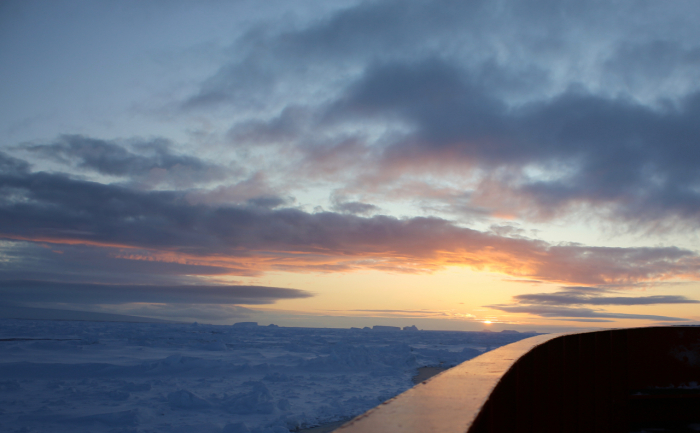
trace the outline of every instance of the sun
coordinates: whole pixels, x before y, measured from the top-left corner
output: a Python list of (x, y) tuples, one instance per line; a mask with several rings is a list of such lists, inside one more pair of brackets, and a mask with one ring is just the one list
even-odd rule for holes
[(486, 324), (490, 324), (493, 322), (489, 320), (486, 320), (482, 323)]

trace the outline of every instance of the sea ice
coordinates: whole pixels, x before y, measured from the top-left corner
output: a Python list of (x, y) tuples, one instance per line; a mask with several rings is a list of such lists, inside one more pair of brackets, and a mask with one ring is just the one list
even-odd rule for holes
[(7, 320), (0, 322), (0, 431), (17, 432), (193, 432), (232, 433), (284, 433), (353, 417), (412, 387), (411, 377), (423, 366), (452, 366), (478, 355), (485, 350), (525, 338), (528, 334), (460, 332), (293, 328), (258, 326), (233, 326), (100, 322)]

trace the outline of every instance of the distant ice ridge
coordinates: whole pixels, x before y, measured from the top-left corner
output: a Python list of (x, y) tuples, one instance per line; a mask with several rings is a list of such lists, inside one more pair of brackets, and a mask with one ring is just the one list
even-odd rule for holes
[(90, 322), (63, 322), (16, 320), (0, 320), (0, 393), (0, 431), (50, 432), (147, 432), (284, 433), (298, 429), (351, 418), (404, 391), (412, 385), (411, 378), (420, 366), (451, 366), (473, 357), (485, 350), (525, 338), (528, 334), (441, 332), (376, 332), (363, 330), (267, 327), (254, 325), (232, 326)]

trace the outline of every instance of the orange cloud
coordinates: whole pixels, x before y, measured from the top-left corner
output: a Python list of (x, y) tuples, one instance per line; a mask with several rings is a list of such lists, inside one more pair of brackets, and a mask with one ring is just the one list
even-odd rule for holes
[[(452, 266), (466, 266), (474, 269), (500, 273), (514, 277), (566, 284), (596, 285), (607, 284), (632, 284), (637, 282), (676, 279), (697, 279), (700, 274), (700, 258), (692, 252), (675, 248), (604, 248), (575, 245), (551, 245), (541, 241), (511, 238), (456, 227), (443, 220), (403, 221), (384, 217), (386, 224), (398, 230), (373, 237), (361, 236), (354, 237), (340, 231), (335, 234), (342, 240), (336, 240), (333, 247), (310, 244), (282, 245), (268, 249), (252, 246), (248, 248), (234, 248), (214, 254), (188, 253), (186, 246), (166, 249), (146, 249), (142, 247), (60, 238), (21, 239), (45, 243), (99, 246), (113, 250), (113, 257), (122, 259), (166, 262), (193, 265), (217, 266), (228, 270), (227, 274), (254, 276), (270, 271), (305, 272), (350, 272), (368, 269), (404, 273), (430, 273)], [(364, 222), (368, 219), (354, 218)]]
[(368, 269), (394, 272), (427, 273), (453, 266), (462, 266), (506, 274), (512, 277), (579, 285), (623, 284), (679, 278), (696, 279), (700, 276), (700, 258), (695, 252), (672, 247), (634, 248), (606, 248), (569, 244), (555, 245), (498, 230), (485, 232), (462, 227), (444, 219), (419, 217), (401, 219), (382, 215), (369, 217), (331, 212), (308, 213), (298, 209), (265, 207), (264, 202), (233, 206), (194, 204), (183, 194), (170, 191), (138, 191), (115, 185), (107, 185), (71, 179), (64, 176), (24, 171), (7, 179), (21, 202), (9, 201), (0, 208), (0, 238), (77, 246), (106, 248), (116, 257), (138, 261), (151, 260), (192, 265), (219, 266), (234, 275), (257, 275), (268, 271), (311, 272), (346, 272)]

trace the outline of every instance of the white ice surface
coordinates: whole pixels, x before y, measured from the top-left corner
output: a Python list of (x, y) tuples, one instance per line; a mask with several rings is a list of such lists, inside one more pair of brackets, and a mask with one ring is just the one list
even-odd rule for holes
[(273, 327), (235, 328), (229, 326), (26, 320), (0, 320), (0, 432), (153, 432), (282, 433), (353, 417), (412, 387), (411, 378), (420, 366), (455, 365), (482, 352), (530, 336), (516, 334), (423, 331), (417, 332)]

